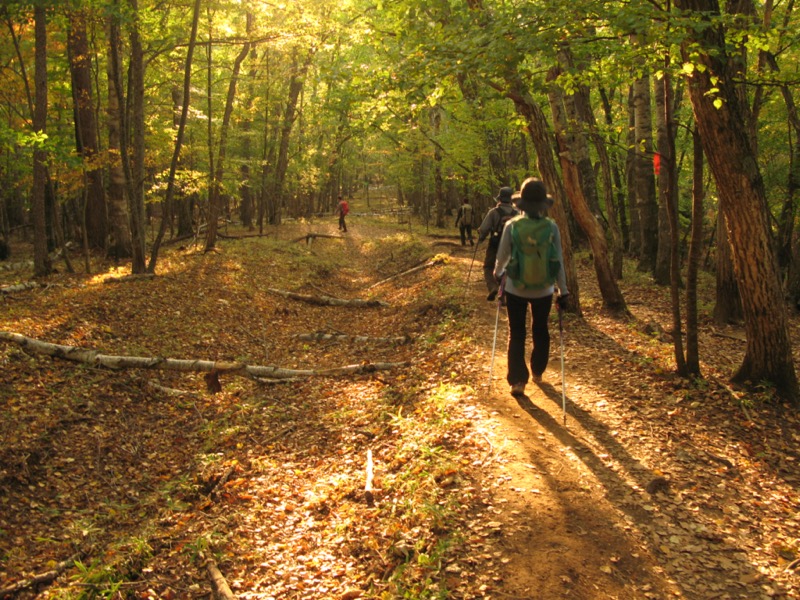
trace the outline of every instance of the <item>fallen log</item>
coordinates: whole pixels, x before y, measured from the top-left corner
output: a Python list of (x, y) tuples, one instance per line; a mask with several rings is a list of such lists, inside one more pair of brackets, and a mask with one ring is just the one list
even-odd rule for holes
[(368, 290), (398, 278), (418, 272), (423, 270), (446, 262), (446, 258), (441, 255), (437, 255), (437, 256), (423, 264), (386, 278), (371, 285), (366, 288)]
[(315, 341), (319, 342), (324, 341), (350, 342), (359, 343), (379, 343), (402, 344), (410, 343), (413, 339), (408, 335), (400, 337), (376, 337), (326, 333), (322, 332), (309, 333), (297, 334), (292, 336), (303, 341)]
[(390, 306), (386, 303), (378, 300), (348, 299), (342, 299), (324, 295), (315, 296), (282, 290), (274, 288), (268, 288), (268, 291), (284, 297), (305, 302), (312, 304), (326, 306), (344, 306), (365, 307)]
[(75, 554), (71, 557), (59, 563), (52, 569), (34, 576), (30, 578), (21, 580), (14, 584), (5, 588), (0, 588), (0, 598), (5, 598), (16, 594), (26, 589), (43, 584), (48, 584), (55, 580), (61, 573), (70, 568), (81, 558), (83, 553), (80, 552)]
[(236, 375), (256, 380), (338, 376), (342, 375), (361, 374), (407, 366), (408, 363), (366, 363), (323, 369), (290, 369), (273, 366), (246, 365), (245, 363), (156, 357), (126, 356), (102, 354), (94, 350), (46, 342), (11, 332), (0, 331), (0, 340), (14, 343), (33, 352), (57, 358), (115, 370), (131, 368), (140, 369), (169, 370), (212, 374), (216, 376), (224, 374)]
[(23, 291), (31, 289), (35, 289), (41, 287), (45, 285), (39, 282), (35, 282), (31, 281), (13, 285), (7, 286), (0, 288), (0, 293), (7, 294)]
[(206, 566), (211, 582), (215, 598), (222, 600), (236, 600), (236, 598), (223, 575), (212, 558), (208, 557), (206, 559)]

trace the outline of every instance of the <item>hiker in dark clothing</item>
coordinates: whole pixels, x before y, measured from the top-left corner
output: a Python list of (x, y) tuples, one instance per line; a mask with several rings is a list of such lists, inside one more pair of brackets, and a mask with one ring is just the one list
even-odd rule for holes
[[(518, 197), (517, 206), (523, 214), (511, 221), (505, 228), (499, 244), (494, 274), (499, 281), (507, 269), (503, 291), (506, 301), (509, 329), (507, 380), (513, 396), (523, 396), (529, 377), (535, 383), (540, 383), (548, 363), (550, 348), (548, 321), (556, 284), (560, 293), (556, 299), (559, 309), (565, 309), (568, 295), (559, 228), (555, 222), (545, 216), (553, 202), (541, 180), (530, 177), (523, 182)], [(521, 257), (518, 246), (522, 246), (521, 219), (546, 220), (550, 222), (546, 244), (535, 243), (536, 256), (547, 255), (550, 266), (543, 271), (529, 268), (528, 273), (536, 272), (536, 283), (529, 285), (522, 280), (527, 276), (515, 272), (510, 263), (512, 256)], [(530, 358), (530, 374), (526, 362), (526, 320), (529, 305), (532, 316), (532, 332), (533, 346)], [(532, 229), (540, 224), (527, 223)], [(521, 260), (535, 260), (526, 257)], [(532, 237), (528, 234), (528, 244)]]
[(473, 217), (473, 208), (469, 203), (468, 199), (464, 198), (462, 206), (458, 210), (455, 226), (460, 228), (461, 245), (466, 245), (467, 238), (471, 247), (474, 245), (472, 233)]
[(506, 222), (519, 213), (512, 203), (513, 190), (509, 187), (502, 187), (496, 199), (499, 203), (489, 211), (478, 229), (478, 244), (487, 238), (489, 239), (483, 266), (484, 278), (488, 291), (487, 300), (492, 301), (496, 298), (499, 287), (498, 283), (494, 276), (496, 257), (501, 235)]

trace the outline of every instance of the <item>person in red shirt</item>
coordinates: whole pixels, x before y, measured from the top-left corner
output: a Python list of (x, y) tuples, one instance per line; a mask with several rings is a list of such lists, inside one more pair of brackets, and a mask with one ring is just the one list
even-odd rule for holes
[(337, 213), (339, 217), (339, 230), (347, 233), (347, 228), (345, 218), (349, 211), (349, 206), (347, 201), (343, 199), (341, 195), (338, 198)]

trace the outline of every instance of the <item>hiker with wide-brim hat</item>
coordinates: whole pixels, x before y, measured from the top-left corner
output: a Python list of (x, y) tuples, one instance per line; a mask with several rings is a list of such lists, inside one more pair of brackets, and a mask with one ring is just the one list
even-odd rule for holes
[(499, 285), (494, 276), (494, 272), (498, 248), (504, 226), (508, 221), (519, 214), (512, 201), (513, 191), (512, 187), (502, 187), (496, 197), (497, 203), (487, 214), (478, 229), (478, 244), (488, 237), (488, 241), (483, 268), (485, 281), (488, 291), (487, 300), (492, 301), (497, 297)]
[[(515, 195), (516, 204), (522, 214), (508, 222), (500, 239), (493, 276), (499, 281), (505, 273), (504, 294), (506, 301), (509, 329), (507, 381), (511, 387), (511, 394), (517, 396), (524, 395), (525, 387), (530, 379), (539, 384), (548, 363), (550, 348), (549, 317), (556, 286), (559, 292), (557, 299), (559, 307), (566, 305), (568, 292), (563, 262), (560, 232), (555, 222), (546, 215), (554, 200), (547, 195), (544, 183), (536, 178), (528, 178), (522, 183), (519, 193)], [(533, 346), (530, 356), (530, 372), (526, 359), (527, 315), (529, 308), (532, 316), (531, 327)]]

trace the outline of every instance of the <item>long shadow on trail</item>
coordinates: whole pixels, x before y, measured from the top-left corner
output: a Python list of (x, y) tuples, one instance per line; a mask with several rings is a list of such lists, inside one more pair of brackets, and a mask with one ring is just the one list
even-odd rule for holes
[[(656, 478), (656, 474), (631, 455), (623, 445), (617, 441), (605, 425), (567, 398), (569, 414), (586, 431), (592, 434), (607, 455), (622, 467), (629, 476), (627, 480), (606, 463), (594, 450), (566, 428), (545, 409), (537, 407), (526, 395), (516, 399), (519, 406), (564, 446), (572, 449), (575, 454), (603, 485), (608, 499), (614, 506), (628, 517), (628, 522), (636, 527), (642, 539), (649, 539), (649, 550), (661, 563), (671, 579), (679, 583), (686, 593), (695, 598), (704, 598), (711, 579), (715, 595), (724, 592), (733, 597), (749, 598), (753, 597), (741, 581), (757, 582), (763, 575), (748, 561), (744, 550), (727, 542), (725, 532), (717, 532), (713, 522), (699, 520), (694, 513), (676, 504), (667, 496), (656, 492), (647, 500), (643, 490)], [(710, 552), (725, 556), (723, 560), (733, 564), (739, 580), (734, 580), (722, 570), (689, 568), (680, 565), (684, 561), (694, 562)], [(659, 535), (668, 535), (678, 532), (687, 538), (679, 553), (659, 544)], [(544, 383), (539, 386), (545, 397), (561, 409), (563, 395), (550, 384)], [(716, 546), (703, 544), (703, 540), (711, 540)], [(704, 586), (697, 589), (694, 584)]]

